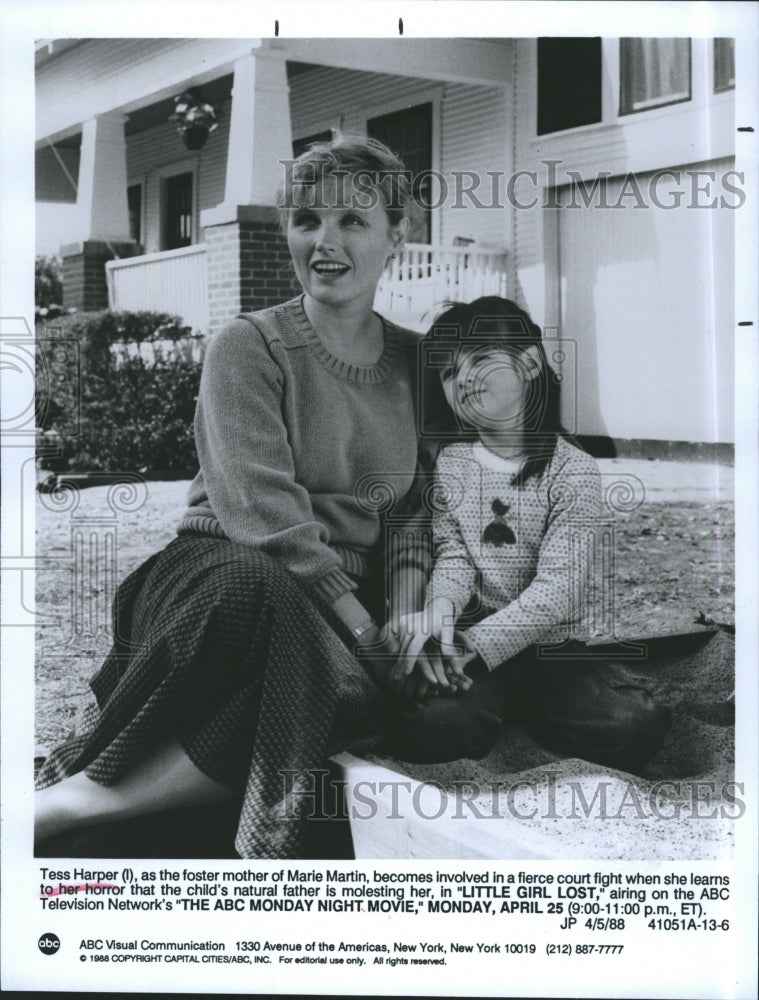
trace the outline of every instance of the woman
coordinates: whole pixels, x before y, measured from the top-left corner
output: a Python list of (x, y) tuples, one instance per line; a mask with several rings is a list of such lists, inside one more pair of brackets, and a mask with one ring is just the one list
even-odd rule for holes
[[(200, 467), (177, 538), (122, 583), (115, 600), (115, 645), (91, 684), (99, 706), (90, 727), (51, 754), (38, 779), (36, 833), (39, 840), (82, 826), (243, 796), (235, 847), (242, 857), (293, 857), (300, 852), (316, 769), (329, 753), (368, 730), (383, 700), (378, 688), (358, 664), (354, 651), (381, 686), (397, 653), (397, 643), (379, 630), (385, 595), (382, 511), (371, 500), (378, 484), (400, 503), (408, 496), (417, 468), (416, 336), (383, 320), (372, 308), (379, 277), (408, 232), (408, 187), (400, 161), (380, 142), (342, 138), (312, 147), (295, 162), (282, 197), (288, 245), (303, 295), (282, 305), (236, 319), (212, 339), (207, 352), (196, 412), (195, 433)], [(404, 570), (419, 580), (423, 553), (408, 551)]]

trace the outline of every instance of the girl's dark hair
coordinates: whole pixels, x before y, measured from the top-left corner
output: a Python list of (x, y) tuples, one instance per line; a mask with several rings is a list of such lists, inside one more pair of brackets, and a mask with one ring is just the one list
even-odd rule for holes
[(493, 295), (477, 299), (470, 303), (454, 303), (438, 316), (425, 339), (425, 399), (428, 411), (434, 414), (427, 427), (442, 440), (477, 439), (476, 429), (463, 425), (445, 401), (439, 376), (450, 355), (449, 347), (495, 347), (519, 355), (534, 346), (539, 357), (539, 370), (532, 380), (533, 396), (527, 408), (526, 438), (528, 446), (528, 456), (512, 480), (512, 485), (522, 485), (533, 476), (541, 474), (553, 456), (559, 434), (575, 443), (560, 422), (560, 378), (548, 364), (540, 329), (532, 320), (528, 313), (511, 300)]

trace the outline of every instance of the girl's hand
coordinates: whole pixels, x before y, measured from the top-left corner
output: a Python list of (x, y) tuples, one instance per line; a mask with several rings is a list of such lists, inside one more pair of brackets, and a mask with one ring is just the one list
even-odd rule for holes
[[(454, 606), (448, 598), (436, 597), (422, 611), (415, 614), (402, 616), (398, 624), (400, 643), (400, 653), (392, 674), (393, 683), (399, 684), (409, 677), (417, 663), (423, 676), (429, 684), (446, 689), (450, 686), (441, 655), (453, 654), (454, 616)], [(421, 655), (425, 646), (429, 646), (426, 655)]]
[(466, 667), (478, 657), (477, 651), (463, 631), (455, 631), (452, 646), (452, 652), (445, 656), (444, 667), (450, 682), (459, 689), (466, 690), (472, 685), (473, 681), (471, 677), (465, 673)]
[[(475, 681), (466, 671), (467, 666), (478, 658), (476, 650), (466, 639), (464, 633), (454, 632), (454, 643), (449, 651), (450, 655), (443, 657), (434, 640), (424, 649), (417, 659), (410, 674), (406, 676), (396, 669), (391, 672), (390, 684), (394, 694), (405, 701), (412, 702), (423, 701), (443, 694), (454, 695), (467, 691)], [(442, 675), (446, 678), (447, 686), (428, 680), (431, 675), (437, 677)]]

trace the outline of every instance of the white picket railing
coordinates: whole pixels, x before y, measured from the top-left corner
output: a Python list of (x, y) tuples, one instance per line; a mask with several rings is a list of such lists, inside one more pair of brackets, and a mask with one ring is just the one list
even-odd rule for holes
[(196, 244), (188, 247), (106, 262), (106, 270), (110, 309), (115, 310), (150, 310), (178, 315), (195, 332), (207, 333), (209, 317), (206, 244)]
[(375, 302), (375, 309), (403, 325), (422, 330), (427, 328), (434, 317), (448, 302), (465, 302), (487, 295), (505, 296), (507, 292), (506, 254), (478, 251), (468, 247), (438, 248), (422, 244), (407, 244), (380, 281)]
[(148, 368), (165, 361), (180, 360), (197, 363), (203, 361), (207, 341), (203, 335), (197, 333), (179, 340), (162, 339), (136, 342), (116, 341), (109, 346), (117, 367), (122, 365), (129, 359), (140, 358)]
[[(448, 302), (470, 301), (483, 295), (507, 295), (506, 254), (474, 250), (468, 247), (440, 248), (422, 244), (408, 244), (381, 279), (375, 300), (375, 309), (402, 325), (421, 330), (426, 329), (434, 315)], [(106, 266), (110, 308), (116, 310), (153, 310), (180, 315), (193, 331), (208, 332), (207, 256), (205, 243), (190, 247), (108, 262)]]

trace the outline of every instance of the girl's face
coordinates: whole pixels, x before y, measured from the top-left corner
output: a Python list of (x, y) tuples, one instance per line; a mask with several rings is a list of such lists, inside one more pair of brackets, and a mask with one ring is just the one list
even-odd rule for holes
[(390, 256), (405, 234), (407, 219), (394, 228), (390, 223), (381, 197), (377, 189), (357, 188), (353, 177), (341, 177), (339, 181), (328, 176), (318, 188), (318, 204), (313, 207), (290, 208), (287, 230), (287, 239), (296, 274), (305, 292), (313, 299), (324, 305), (342, 307), (348, 304), (360, 304), (371, 309), (379, 280)]
[(482, 345), (475, 347), (461, 347), (451, 366), (444, 368), (441, 373), (442, 387), (449, 405), (462, 421), (480, 430), (509, 432), (521, 429), (524, 425), (526, 412), (531, 400), (533, 381), (539, 370), (540, 358), (537, 348), (531, 347), (525, 351), (513, 353), (501, 347)]

